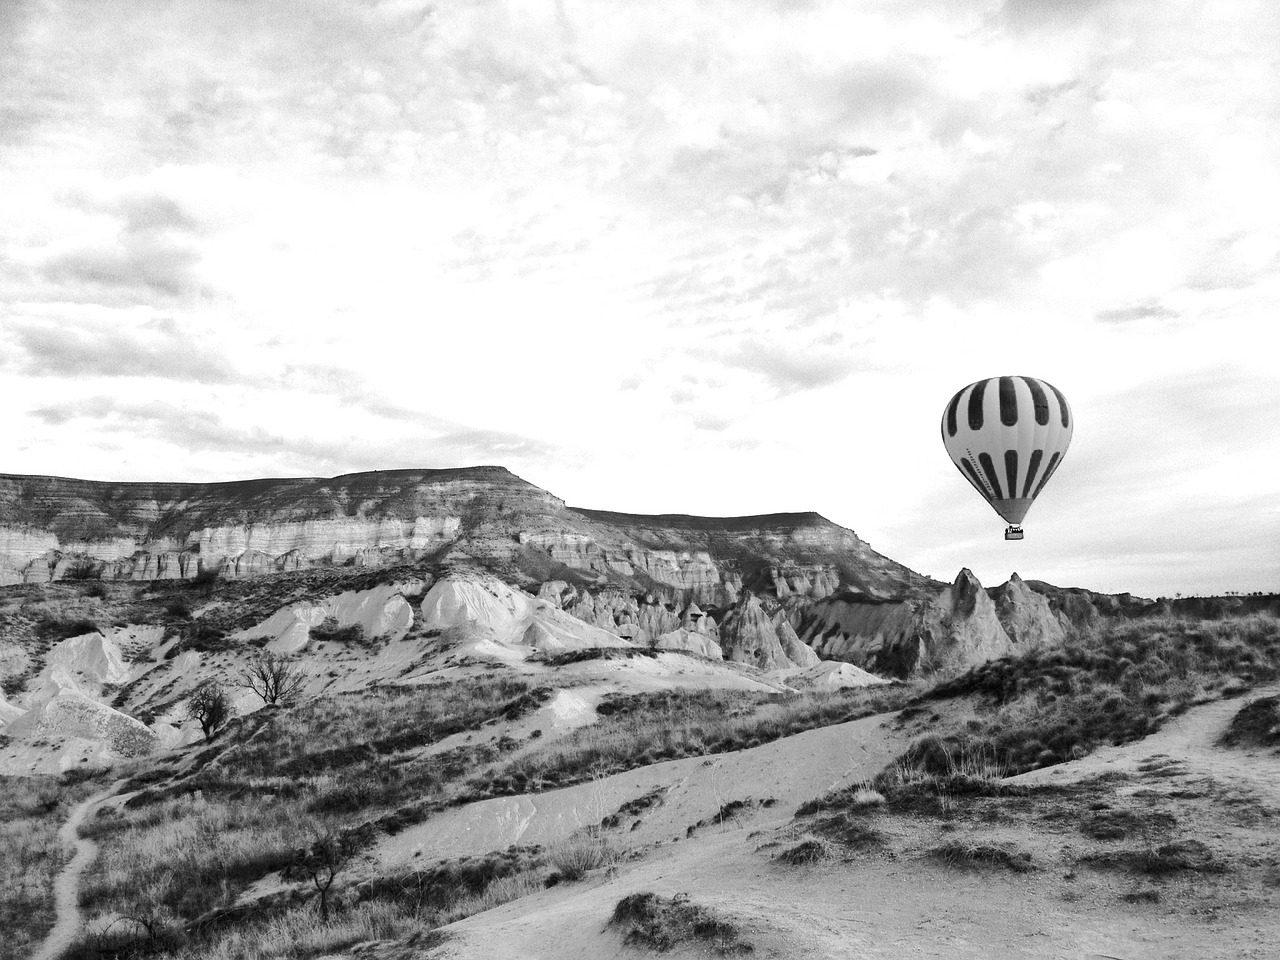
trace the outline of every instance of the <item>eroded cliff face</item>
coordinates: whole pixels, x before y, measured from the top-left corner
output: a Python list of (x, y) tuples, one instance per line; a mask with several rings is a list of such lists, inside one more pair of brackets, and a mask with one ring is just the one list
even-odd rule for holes
[[(428, 556), (475, 561), (524, 583), (537, 584), (552, 570), (596, 589), (613, 587), (633, 595), (651, 592), (656, 600), (634, 606), (634, 622), (655, 637), (682, 627), (679, 613), (691, 602), (711, 608), (729, 607), (748, 589), (771, 596), (824, 598), (847, 586), (878, 596), (895, 596), (929, 581), (874, 551), (853, 533), (814, 514), (781, 514), (734, 518), (632, 515), (569, 508), (560, 499), (497, 466), (451, 470), (399, 470), (317, 479), (261, 480), (212, 484), (119, 484), (46, 477), (0, 476), (0, 584), (83, 578), (145, 580), (186, 579), (208, 570), (233, 579), (328, 566), (374, 567)], [(572, 613), (608, 629), (626, 624), (620, 608), (595, 610), (599, 600), (582, 595)]]
[(209, 484), (109, 483), (49, 477), (0, 476), (0, 583), (39, 582), (83, 575), (140, 580), (188, 578), (205, 569), (231, 577), (295, 570), (319, 563), (367, 565), (426, 554), (456, 540), (466, 528), (492, 516), (553, 517), (564, 512), (564, 502), (497, 466), (454, 470), (402, 470), (349, 475), (327, 479), (277, 479)]
[(803, 642), (811, 646), (822, 659), (844, 661), (887, 675), (903, 677), (943, 669), (961, 669), (1007, 654), (1027, 645), (1057, 643), (1065, 639), (1064, 618), (1050, 606), (1048, 599), (1030, 588), (1015, 574), (1007, 584), (988, 593), (969, 569), (963, 569), (951, 585), (939, 591), (921, 591), (908, 599), (889, 601), (848, 591), (819, 601), (788, 600), (788, 616)]

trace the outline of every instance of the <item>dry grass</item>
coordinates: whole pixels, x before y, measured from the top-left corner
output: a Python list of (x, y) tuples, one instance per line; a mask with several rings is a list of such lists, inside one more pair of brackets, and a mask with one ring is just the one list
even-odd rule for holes
[(1012, 774), (1081, 757), (1100, 744), (1128, 742), (1152, 734), (1170, 717), (1178, 716), (1196, 702), (1239, 691), (1280, 676), (1280, 619), (1268, 613), (1211, 621), (1159, 618), (1113, 623), (1057, 648), (1040, 649), (982, 665), (939, 686), (927, 696), (934, 699), (975, 695), (987, 704), (987, 712), (967, 731), (949, 736), (950, 749), (961, 755), (980, 754), (997, 758)]
[(599, 836), (586, 835), (571, 838), (552, 848), (548, 855), (549, 862), (555, 869), (557, 877), (561, 880), (573, 882), (583, 879), (589, 871), (612, 864), (616, 858), (610, 846)]
[(682, 895), (670, 898), (650, 892), (631, 894), (618, 902), (608, 925), (622, 931), (624, 944), (664, 952), (683, 945), (700, 947), (722, 957), (753, 953), (753, 947), (741, 938), (741, 933), (733, 922), (710, 909), (692, 902)]
[(471, 784), (470, 799), (543, 790), (578, 783), (670, 759), (714, 754), (753, 747), (810, 729), (837, 724), (898, 708), (913, 694), (910, 688), (901, 685), (888, 688), (867, 688), (834, 692), (782, 695), (713, 690), (667, 692), (618, 698), (599, 707), (600, 720), (536, 751), (527, 753)]
[(783, 851), (776, 856), (776, 860), (789, 865), (796, 866), (811, 865), (827, 859), (831, 856), (831, 849), (829, 844), (820, 838), (811, 836), (807, 836), (791, 847)]
[(101, 817), (86, 825), (85, 833), (99, 841), (99, 856), (82, 881), (79, 901), (94, 916), (153, 914), (161, 906), (181, 920), (193, 920), (210, 911), (228, 907), (243, 888), (260, 877), (287, 866), (308, 842), (310, 829), (318, 824), (297, 802), (276, 802), (261, 796), (207, 798), (199, 793), (159, 802), (145, 808)]
[(0, 895), (0, 960), (21, 960), (29, 955), (52, 927), (55, 918), (52, 891), (54, 877), (65, 862), (65, 852), (56, 839), (56, 833), (75, 805), (98, 789), (101, 784), (78, 778), (32, 778), (2, 777), (0, 782)]
[(184, 960), (300, 960), (345, 950), (356, 944), (372, 940), (407, 939), (426, 934), (432, 929), (432, 924), (393, 902), (371, 902), (357, 905), (344, 911), (336, 911), (326, 922), (310, 904), (296, 906), (270, 918), (222, 928), (213, 938), (199, 940), (178, 951), (159, 955)]
[(1245, 704), (1233, 718), (1219, 741), (1221, 745), (1233, 747), (1254, 747), (1269, 748), (1280, 747), (1280, 697), (1273, 696), (1255, 699)]
[(419, 759), (420, 748), (458, 731), (476, 729), (491, 719), (514, 718), (537, 706), (545, 696), (524, 683), (503, 678), (482, 678), (438, 687), (384, 688), (310, 702), (293, 708), (267, 708), (230, 727), (224, 743), (202, 753), (195, 771), (168, 782), (143, 771), (128, 786), (141, 791), (121, 810), (110, 809), (85, 826), (85, 832), (100, 844), (100, 856), (82, 882), (81, 900), (91, 915), (102, 921), (116, 914), (149, 915), (161, 910), (173, 924), (187, 923), (230, 906), (250, 884), (293, 863), (316, 831), (370, 839), (375, 832), (362, 823), (407, 803), (419, 804), (443, 797), (450, 784), (500, 754), (495, 748), (476, 748)]
[(996, 867), (1020, 873), (1026, 873), (1034, 869), (1029, 853), (1000, 846), (960, 841), (953, 841), (934, 847), (928, 851), (928, 856), (948, 866), (957, 867), (989, 868)]

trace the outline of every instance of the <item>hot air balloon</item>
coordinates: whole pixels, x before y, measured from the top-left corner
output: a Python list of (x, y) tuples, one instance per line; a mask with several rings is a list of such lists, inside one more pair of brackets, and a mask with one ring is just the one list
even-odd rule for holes
[(941, 426), (943, 445), (961, 473), (1008, 523), (1005, 540), (1022, 540), (1021, 523), (1033, 502), (1061, 463), (1072, 437), (1074, 422), (1067, 400), (1057, 388), (1043, 380), (1022, 376), (1002, 376), (974, 382), (956, 393), (944, 409)]

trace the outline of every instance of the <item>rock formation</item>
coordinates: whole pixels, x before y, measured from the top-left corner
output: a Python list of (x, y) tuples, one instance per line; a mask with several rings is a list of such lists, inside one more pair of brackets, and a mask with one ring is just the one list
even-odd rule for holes
[(717, 660), (724, 659), (723, 650), (716, 640), (704, 633), (691, 632), (685, 629), (678, 629), (657, 638), (653, 645), (655, 649), (666, 650), (678, 650)]
[[(724, 616), (720, 629), (721, 643), (724, 659), (749, 664), (763, 670), (784, 670), (799, 666), (811, 666), (819, 661), (817, 656), (799, 641), (789, 623), (781, 618), (776, 619), (766, 611), (760, 599), (752, 594), (748, 594)], [(780, 623), (784, 628), (790, 652), (806, 662), (800, 663), (792, 659), (779, 633)]]
[(990, 591), (995, 601), (997, 617), (1012, 642), (1021, 647), (1038, 644), (1052, 644), (1064, 642), (1066, 635), (1062, 624), (1051, 609), (1048, 599), (1030, 588), (1015, 572), (1011, 576), (1008, 582)]
[[(848, 590), (820, 601), (788, 603), (787, 612), (802, 641), (812, 647), (822, 659), (846, 661), (887, 675), (904, 676), (945, 668), (960, 668), (1010, 653), (1018, 642), (1058, 642), (1063, 636), (1058, 616), (1022, 580), (1000, 592), (1005, 617), (968, 568), (962, 570), (951, 585), (935, 593), (923, 590), (905, 599), (889, 601)], [(1005, 619), (1013, 626), (1014, 634), (1005, 629)]]
[(62, 741), (76, 739), (101, 743), (108, 755), (107, 759), (137, 757), (151, 752), (159, 743), (158, 736), (138, 721), (81, 693), (68, 689), (53, 697), (35, 704), (5, 728), (6, 735), (30, 741)]
[(521, 659), (529, 646), (540, 652), (556, 652), (594, 647), (630, 646), (627, 640), (574, 618), (547, 600), (535, 598), (487, 574), (471, 573), (448, 576), (437, 582), (423, 598), (420, 607), (420, 626), (424, 631), (444, 634), (451, 631), (473, 648), (494, 652), (515, 647), (514, 656)]
[(366, 591), (348, 591), (332, 597), (294, 603), (282, 608), (263, 622), (234, 634), (232, 641), (265, 640), (268, 651), (278, 654), (292, 654), (306, 648), (312, 639), (312, 630), (329, 621), (339, 629), (358, 627), (362, 637), (371, 640), (398, 640), (407, 633), (414, 620), (413, 613), (404, 595), (421, 591), (427, 584), (422, 579), (380, 585)]
[[(482, 566), (500, 566), (534, 584), (547, 579), (547, 570), (563, 571), (563, 582), (617, 587), (626, 593), (654, 592), (661, 603), (728, 606), (746, 589), (780, 596), (824, 597), (843, 585), (886, 597), (930, 583), (927, 579), (875, 552), (854, 534), (811, 512), (714, 519), (679, 515), (646, 516), (577, 509), (498, 466), (459, 469), (382, 471), (329, 478), (255, 480), (230, 483), (110, 483), (48, 477), (0, 475), (0, 583), (46, 582), (78, 575), (129, 580), (183, 579), (211, 569), (230, 579), (327, 566), (374, 566), (432, 556), (470, 559)], [(676, 628), (677, 624), (641, 624), (653, 637)], [(603, 628), (607, 613), (594, 613)]]
[(881, 671), (898, 676), (938, 670), (963, 668), (1008, 654), (1013, 650), (1013, 645), (997, 617), (994, 603), (980, 583), (968, 568), (963, 568), (952, 585), (917, 608), (904, 634), (881, 649), (875, 664)]

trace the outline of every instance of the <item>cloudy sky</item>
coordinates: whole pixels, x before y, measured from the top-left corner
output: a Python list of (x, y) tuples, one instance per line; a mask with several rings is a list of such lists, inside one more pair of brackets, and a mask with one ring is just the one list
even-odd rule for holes
[[(498, 463), (581, 507), (720, 515), (815, 509), (916, 570), (947, 580), (966, 564), (991, 586), (1010, 574), (1143, 595), (1280, 588), (1280, 373), (1276, 309), (1280, 296), (1280, 7), (1266, 0), (875, 0), (387, 0), (0, 1), (0, 372), (5, 472), (129, 480), (205, 480)], [(1071, 399), (1077, 424), (1071, 453), (1028, 517), (1026, 541), (1006, 545), (1001, 521), (958, 474), (940, 444), (938, 417), (957, 388), (998, 373), (1047, 378)]]

